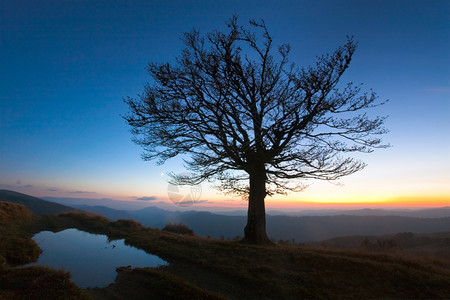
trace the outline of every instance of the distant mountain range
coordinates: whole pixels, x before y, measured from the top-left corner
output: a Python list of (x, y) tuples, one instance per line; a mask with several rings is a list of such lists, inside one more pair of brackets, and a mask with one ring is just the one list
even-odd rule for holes
[(22, 204), (29, 208), (34, 214), (40, 215), (47, 214), (57, 214), (72, 211), (74, 210), (74, 208), (53, 202), (43, 200), (39, 198), (16, 192), (8, 190), (0, 190), (0, 201), (12, 202)]
[[(291, 216), (295, 217), (304, 216), (322, 216), (343, 215), (376, 216), (399, 216), (423, 218), (431, 218), (450, 217), (450, 206), (445, 207), (421, 209), (374, 209), (368, 208), (348, 210), (336, 209), (314, 209), (291, 211), (293, 210), (274, 210), (269, 208), (266, 210), (267, 215), (276, 216)], [(142, 201), (123, 201), (111, 199), (61, 198), (51, 197), (44, 197), (43, 199), (48, 201), (57, 203), (72, 207), (88, 207), (96, 206), (109, 208), (120, 211), (135, 211), (147, 208), (150, 203)], [(216, 210), (216, 214), (231, 216), (247, 216), (247, 211), (242, 209), (241, 210), (225, 211), (220, 211)], [(158, 207), (168, 211), (173, 211), (174, 206), (166, 204), (167, 207), (161, 206), (159, 202)]]
[[(267, 216), (267, 232), (270, 238), (277, 240), (288, 240), (298, 242), (308, 242), (319, 241), (336, 237), (355, 235), (379, 235), (392, 234), (404, 232), (421, 233), (450, 232), (450, 207), (435, 209), (411, 210), (391, 210), (369, 209), (342, 211), (310, 211), (310, 215), (282, 215), (282, 212), (269, 212)], [(243, 230), (246, 223), (246, 215), (240, 211), (231, 212), (226, 214), (195, 211), (170, 211), (155, 207), (148, 207), (137, 210), (118, 210), (103, 206), (72, 205), (73, 208), (15, 192), (0, 190), (0, 200), (24, 204), (37, 214), (51, 214), (69, 211), (75, 208), (104, 216), (112, 220), (125, 219), (132, 219), (146, 226), (162, 228), (168, 223), (180, 223), (189, 227), (199, 236), (230, 239), (243, 235)]]
[[(341, 215), (309, 216), (299, 216), (267, 215), (267, 232), (270, 238), (277, 240), (293, 240), (300, 242), (318, 241), (340, 236), (355, 235), (376, 235), (393, 234), (401, 232), (428, 233), (450, 231), (450, 210), (444, 207), (442, 212), (437, 210), (435, 215), (440, 216), (447, 212), (447, 217), (427, 218), (423, 217), (395, 216), (395, 212), (383, 212), (387, 215), (369, 215), (369, 213), (380, 213), (372, 210), (356, 210), (355, 215), (351, 215), (352, 210)], [(100, 206), (87, 206), (83, 205), (76, 208), (105, 216), (111, 220), (124, 219), (132, 219), (146, 226), (162, 228), (168, 223), (180, 223), (189, 227), (198, 235), (219, 238), (231, 239), (242, 235), (247, 220), (246, 216), (238, 215), (225, 215), (217, 213), (193, 211), (179, 212), (168, 211), (155, 207), (149, 207), (139, 210), (132, 211), (116, 210)], [(416, 211), (415, 215), (432, 215), (431, 211), (425, 210), (421, 213)]]
[[(427, 218), (435, 218), (450, 217), (450, 207), (442, 207), (440, 208), (416, 209), (372, 209), (368, 208), (351, 210), (308, 210), (295, 213), (292, 215), (299, 216), (314, 216), (337, 215), (345, 215), (368, 216), (402, 216), (406, 217)], [(270, 212), (270, 214), (275, 215), (283, 215), (283, 212)]]

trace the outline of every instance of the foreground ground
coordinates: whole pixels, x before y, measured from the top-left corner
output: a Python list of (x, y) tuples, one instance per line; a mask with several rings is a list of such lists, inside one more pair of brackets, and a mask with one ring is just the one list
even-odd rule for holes
[[(111, 299), (179, 298), (216, 299), (224, 298), (235, 299), (251, 298), (270, 299), (313, 298), (450, 298), (450, 265), (446, 261), (432, 260), (425, 261), (410, 259), (392, 254), (279, 245), (265, 246), (246, 245), (238, 242), (222, 241), (178, 234), (144, 227), (134, 221), (124, 220), (112, 222), (102, 217), (77, 212), (37, 217), (23, 206), (0, 202), (0, 237), (2, 241), (0, 248), (0, 299)], [(31, 239), (33, 234), (42, 230), (60, 231), (67, 228), (75, 228), (89, 232), (105, 234), (114, 239), (125, 239), (126, 243), (156, 255), (169, 262), (169, 266), (157, 268), (120, 269), (115, 283), (105, 288), (82, 290), (71, 282), (67, 273), (44, 268), (14, 269), (10, 267), (37, 259), (41, 251)]]

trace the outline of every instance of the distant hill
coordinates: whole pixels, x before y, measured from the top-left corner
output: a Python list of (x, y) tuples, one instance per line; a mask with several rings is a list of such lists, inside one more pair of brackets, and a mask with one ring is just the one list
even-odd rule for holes
[(371, 216), (399, 216), (421, 218), (437, 218), (450, 217), (450, 207), (442, 207), (440, 208), (414, 209), (369, 209), (367, 208), (363, 209), (342, 211), (333, 213), (332, 215), (348, 215)]
[[(314, 209), (292, 210), (276, 210), (267, 208), (266, 213), (271, 216), (289, 216), (293, 217), (308, 216), (330, 216), (343, 215), (366, 216), (398, 216), (422, 218), (435, 218), (450, 217), (450, 206), (445, 207), (415, 209), (413, 208), (374, 208), (352, 209)], [(147, 206), (156, 204), (145, 201), (126, 201), (114, 199), (102, 198), (78, 198), (42, 197), (42, 199), (48, 201), (72, 207), (88, 206), (105, 207), (120, 211), (128, 211), (132, 212), (148, 208), (156, 208), (156, 206)], [(247, 210), (243, 209), (231, 211), (225, 211), (215, 208), (215, 214), (230, 216), (247, 216)], [(173, 206), (169, 209), (170, 203), (165, 209), (158, 205), (158, 208), (173, 212)]]
[(39, 198), (16, 192), (8, 190), (0, 190), (0, 201), (10, 202), (15, 203), (23, 204), (30, 210), (34, 213), (38, 215), (51, 214), (57, 214), (72, 211), (74, 210), (74, 208), (48, 201)]
[[(303, 216), (299, 217), (289, 216), (275, 216), (267, 215), (267, 232), (270, 238), (277, 240), (294, 240), (298, 242), (307, 242), (318, 241), (335, 237), (353, 235), (376, 235), (393, 234), (401, 232), (426, 233), (450, 231), (450, 217), (440, 218), (423, 218), (399, 216), (371, 216), (345, 215), (323, 216)], [(168, 223), (181, 223), (192, 229), (197, 235), (231, 239), (242, 235), (247, 220), (246, 216), (231, 216), (208, 212), (191, 211), (183, 212), (176, 212), (164, 210), (156, 207), (149, 207), (134, 211), (121, 211), (103, 207), (80, 207), (81, 209), (96, 213), (112, 219), (133, 219), (148, 227), (162, 228)]]
[(397, 216), (421, 218), (437, 218), (450, 217), (450, 207), (445, 207), (436, 208), (414, 209), (376, 209), (368, 208), (348, 210), (330, 209), (318, 209), (295, 211), (290, 212), (277, 210), (268, 210), (267, 215), (278, 216), (282, 215), (293, 216), (332, 216), (341, 215), (364, 216)]
[(132, 215), (128, 211), (122, 210), (118, 210), (103, 206), (97, 206), (79, 205), (75, 205), (72, 207), (74, 207), (81, 210), (95, 214), (101, 215), (113, 221), (115, 221), (121, 219), (133, 219)]
[(140, 200), (132, 201), (127, 201), (105, 198), (85, 198), (63, 197), (42, 197), (42, 199), (53, 202), (72, 207), (75, 207), (80, 205), (95, 206), (101, 206), (110, 208), (118, 210), (135, 210), (142, 209), (148, 206), (150, 204), (146, 201), (138, 201)]
[(444, 218), (419, 218), (396, 216), (362, 216), (339, 215), (333, 216), (290, 217), (280, 216), (267, 217), (267, 232), (269, 236), (277, 239), (287, 240), (294, 239), (298, 242), (305, 242), (318, 241), (335, 237), (350, 235), (375, 235), (392, 234), (402, 232), (424, 233), (441, 232), (450, 231), (450, 217)]
[[(314, 210), (299, 212), (292, 212), (288, 216), (276, 211), (268, 212), (266, 219), (268, 236), (275, 241), (284, 240), (294, 241), (298, 243), (313, 242), (342, 236), (357, 235), (376, 235), (395, 234), (401, 232), (424, 233), (443, 232), (450, 231), (450, 207), (416, 210), (398, 209), (371, 209), (349, 210)], [(112, 220), (125, 219), (132, 219), (146, 226), (162, 229), (167, 223), (181, 223), (192, 229), (197, 235), (218, 238), (232, 239), (238, 236), (243, 236), (247, 219), (245, 212), (239, 211), (228, 213), (216, 213), (196, 211), (169, 211), (153, 206), (137, 210), (119, 210), (104, 206), (90, 206), (83, 203), (73, 206), (80, 209), (104, 216)]]
[(425, 258), (437, 258), (450, 260), (450, 232), (430, 233), (414, 234), (410, 232), (403, 232), (403, 233), (375, 236), (347, 236), (334, 238), (312, 243), (311, 244), (315, 246), (322, 246), (334, 248), (353, 249), (357, 248), (361, 249), (377, 251), (388, 251), (386, 252), (400, 251), (405, 254), (409, 254)]

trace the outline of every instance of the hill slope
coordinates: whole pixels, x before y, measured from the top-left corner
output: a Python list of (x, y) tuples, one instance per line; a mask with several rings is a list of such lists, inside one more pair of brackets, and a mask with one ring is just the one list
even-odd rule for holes
[(450, 263), (450, 232), (431, 233), (421, 234), (414, 234), (410, 232), (409, 232), (378, 236), (347, 236), (334, 238), (314, 243), (312, 245), (335, 248), (350, 249), (362, 249), (371, 251), (403, 253), (401, 255), (406, 255), (424, 258), (434, 259), (432, 258), (447, 259)]
[(25, 205), (29, 210), (38, 215), (49, 214), (57, 214), (72, 211), (75, 209), (73, 208), (52, 202), (44, 200), (39, 198), (16, 192), (8, 190), (0, 190), (0, 201), (16, 203)]
[[(50, 296), (60, 299), (85, 299), (86, 293), (97, 299), (192, 299), (237, 299), (252, 298), (265, 299), (322, 298), (344, 299), (353, 298), (447, 298), (450, 294), (450, 275), (449, 266), (442, 262), (421, 262), (385, 254), (381, 255), (373, 253), (312, 248), (308, 247), (273, 245), (269, 246), (258, 246), (182, 235), (145, 227), (133, 221), (120, 220), (113, 222), (105, 218), (85, 213), (72, 212), (64, 214), (34, 217), (35, 222), (12, 233), (28, 236), (32, 231), (49, 230), (57, 231), (67, 228), (76, 228), (92, 233), (105, 234), (112, 239), (126, 238), (126, 243), (156, 255), (169, 262), (168, 267), (132, 269), (128, 267), (119, 268), (116, 282), (106, 288), (86, 290), (82, 292), (69, 281), (66, 273), (44, 268), (37, 269), (32, 267), (19, 269), (10, 268), (0, 263), (0, 298), (46, 298)], [(4, 212), (13, 211), (10, 204), (5, 206)], [(24, 209), (17, 208), (18, 213)], [(0, 249), (5, 246), (2, 242)]]

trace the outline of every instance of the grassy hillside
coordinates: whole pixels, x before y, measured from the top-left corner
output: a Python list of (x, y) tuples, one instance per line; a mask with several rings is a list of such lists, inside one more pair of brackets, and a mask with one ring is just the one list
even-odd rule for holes
[(414, 234), (410, 232), (404, 232), (402, 233), (378, 236), (349, 236), (334, 238), (315, 243), (312, 245), (346, 249), (364, 249), (369, 251), (388, 252), (394, 252), (405, 255), (430, 259), (436, 258), (448, 260), (450, 263), (450, 232), (445, 232), (421, 234)]
[[(26, 235), (43, 229), (57, 231), (69, 228), (76, 228), (90, 232), (106, 234), (113, 239), (125, 238), (126, 243), (157, 255), (169, 262), (168, 266), (155, 269), (151, 268), (120, 268), (116, 282), (105, 288), (81, 291), (70, 285), (70, 281), (62, 275), (49, 271), (48, 278), (55, 278), (41, 285), (40, 291), (34, 284), (35, 293), (54, 295), (55, 288), (61, 293), (65, 291), (67, 296), (100, 299), (168, 298), (229, 299), (255, 298), (268, 299), (317, 298), (450, 298), (450, 265), (443, 261), (417, 261), (398, 256), (361, 251), (322, 249), (300, 246), (287, 246), (283, 245), (261, 246), (248, 245), (238, 242), (223, 241), (179, 234), (145, 227), (133, 221), (123, 220), (112, 222), (106, 218), (85, 213), (72, 212), (59, 215), (50, 215), (34, 217), (28, 221), (27, 225), (14, 233)], [(30, 288), (26, 285), (35, 283), (48, 271), (23, 269), (28, 279), (36, 274), (36, 280), (16, 281), (15, 285), (1, 283), (19, 276), (5, 264), (0, 279), (0, 298), (4, 295), (19, 295)], [(57, 282), (66, 284), (63, 289)]]
[(0, 265), (3, 265), (7, 262), (12, 265), (16, 265), (26, 263), (33, 259), (37, 259), (41, 252), (38, 246), (31, 240), (32, 234), (25, 232), (25, 227), (35, 219), (33, 213), (24, 206), (7, 202), (0, 202)]
[(24, 194), (12, 191), (6, 190), (0, 190), (0, 201), (12, 202), (13, 203), (23, 204), (24, 205), (35, 214), (39, 215), (48, 214), (57, 214), (67, 212), (75, 210), (70, 207), (44, 200)]

